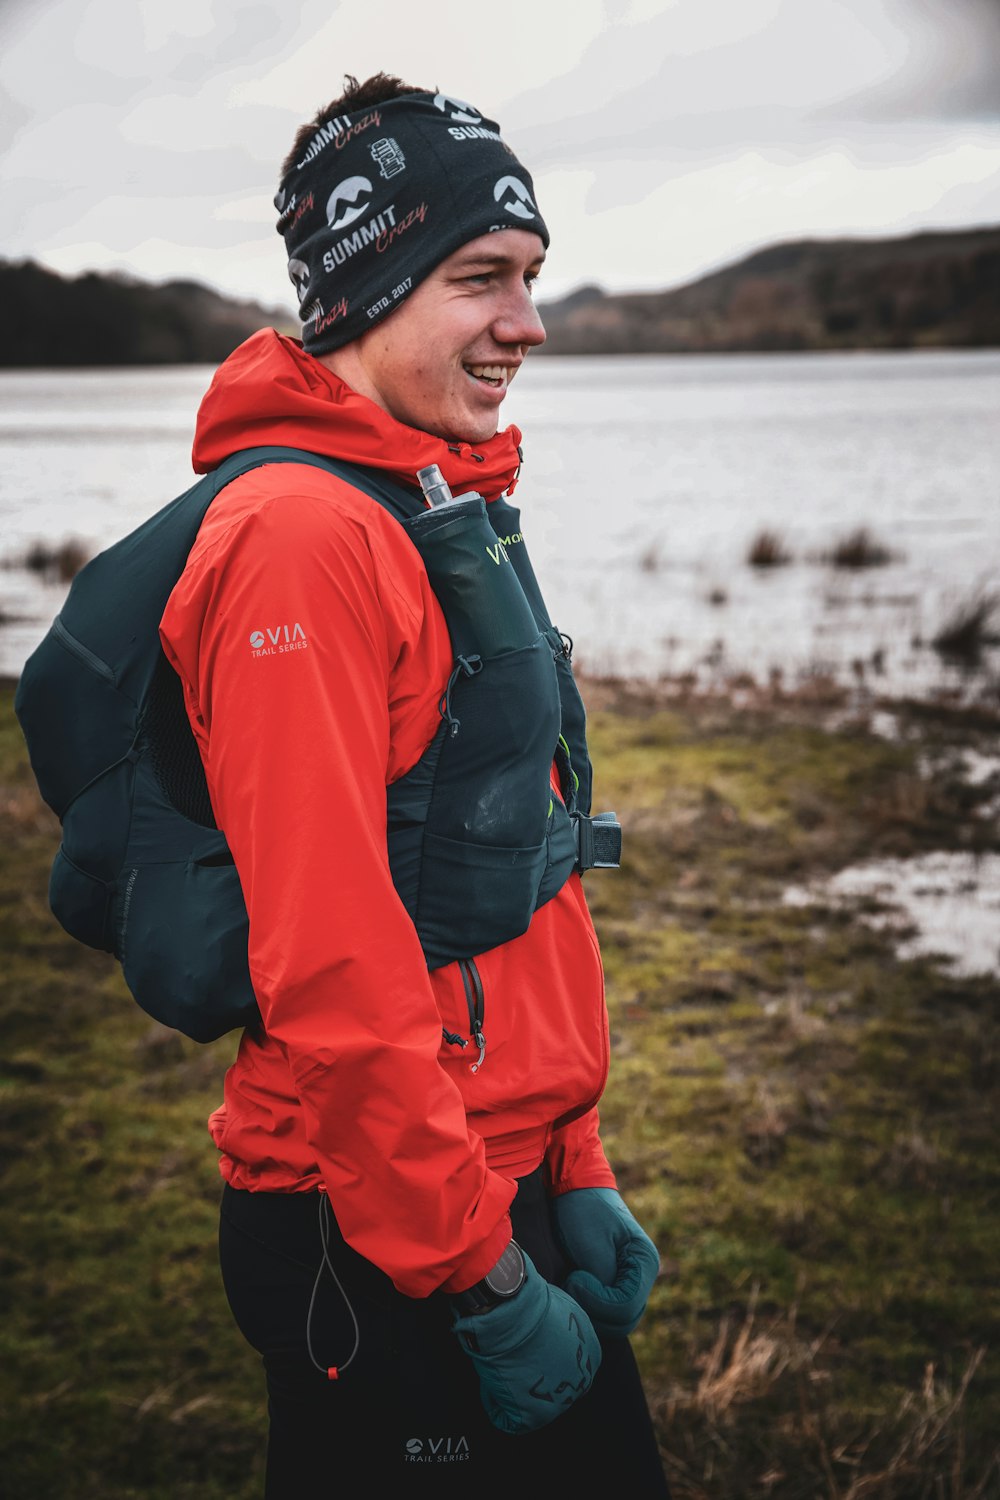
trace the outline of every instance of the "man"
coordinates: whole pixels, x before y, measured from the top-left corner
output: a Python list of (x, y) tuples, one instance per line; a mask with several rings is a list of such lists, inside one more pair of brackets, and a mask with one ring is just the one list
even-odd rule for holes
[[(523, 359), (545, 336), (530, 295), (549, 241), (530, 179), (491, 123), (463, 102), (382, 75), (348, 88), (297, 135), (275, 203), (302, 312), (302, 343), (267, 330), (246, 342), (218, 371), (199, 413), (193, 461), (205, 473), (237, 450), (275, 444), (359, 466), (357, 483), (303, 463), (268, 463), (232, 481), (213, 502), (160, 624), (163, 647), (180, 677), (216, 815), (234, 857), (248, 908), (250, 969), (264, 1027), (247, 1029), (211, 1125), (225, 1180), (220, 1237), (223, 1278), (238, 1325), (264, 1358), (269, 1404), (267, 1500), (327, 1494), (343, 1476), (391, 1479), (395, 1494), (444, 1493), (472, 1478), (488, 1494), (542, 1466), (584, 1494), (604, 1475), (640, 1495), (666, 1494), (660, 1459), (627, 1336), (640, 1317), (659, 1264), (656, 1249), (622, 1202), (599, 1139), (597, 1107), (609, 1063), (601, 964), (573, 846), (593, 838), (582, 709), (562, 645), (534, 588), (510, 507), (521, 460), (517, 428), (498, 431), (498, 409)], [(372, 495), (371, 480), (414, 517), (426, 511), (416, 476), (434, 465), (465, 505), (470, 524), (495, 527), (475, 555), (486, 588), (505, 587), (522, 635), (494, 652), (460, 647), (458, 616), (412, 528)], [(498, 614), (479, 609), (473, 630), (496, 631)]]

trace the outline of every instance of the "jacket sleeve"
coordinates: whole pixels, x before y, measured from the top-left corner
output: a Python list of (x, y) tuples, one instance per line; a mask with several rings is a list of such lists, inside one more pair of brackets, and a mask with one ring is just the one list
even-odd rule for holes
[(190, 562), (168, 604), (164, 645), (187, 686), (216, 816), (233, 854), (248, 908), (250, 972), (268, 1035), (284, 1051), (308, 1136), (344, 1238), (411, 1296), (424, 1296), (440, 1285), (467, 1286), (493, 1266), (510, 1236), (508, 1210), (515, 1184), (486, 1168), (483, 1139), (469, 1130), (460, 1094), (438, 1063), (441, 1023), (418, 938), (390, 878), (386, 839), (386, 784), (390, 759), (390, 706), (394, 666), (414, 641), (398, 624), (404, 602), (375, 559), (367, 527), (310, 495), (285, 494), (243, 518)]
[(608, 1162), (600, 1139), (598, 1108), (594, 1106), (584, 1114), (553, 1131), (546, 1151), (545, 1176), (549, 1196), (554, 1197), (578, 1188), (593, 1187), (617, 1188), (616, 1178)]

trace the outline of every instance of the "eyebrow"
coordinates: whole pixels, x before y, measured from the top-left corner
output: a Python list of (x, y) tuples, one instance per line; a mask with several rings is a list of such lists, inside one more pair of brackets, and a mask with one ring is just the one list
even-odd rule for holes
[[(479, 267), (511, 267), (520, 266), (521, 262), (520, 258), (500, 253), (473, 253), (466, 256), (458, 256), (453, 263), (456, 268), (467, 269), (474, 266)], [(527, 269), (543, 264), (545, 257), (544, 253), (532, 261)]]

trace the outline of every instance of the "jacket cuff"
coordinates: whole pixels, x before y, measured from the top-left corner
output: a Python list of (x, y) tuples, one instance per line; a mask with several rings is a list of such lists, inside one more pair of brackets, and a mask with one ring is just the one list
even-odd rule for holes
[(551, 1198), (576, 1189), (590, 1187), (618, 1188), (615, 1175), (605, 1155), (599, 1134), (599, 1117), (596, 1106), (584, 1115), (553, 1132), (546, 1151), (545, 1172), (547, 1191)]
[(508, 1213), (499, 1223), (491, 1235), (463, 1262), (462, 1267), (443, 1283), (441, 1289), (447, 1293), (463, 1291), (472, 1286), (489, 1272), (499, 1259), (512, 1237), (512, 1224)]

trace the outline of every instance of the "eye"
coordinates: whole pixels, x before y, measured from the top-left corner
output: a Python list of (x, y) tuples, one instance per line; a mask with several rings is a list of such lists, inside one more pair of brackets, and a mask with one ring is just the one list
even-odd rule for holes
[(524, 278), (525, 285), (529, 292), (529, 294), (533, 294), (539, 280), (539, 273), (535, 271), (529, 271)]

